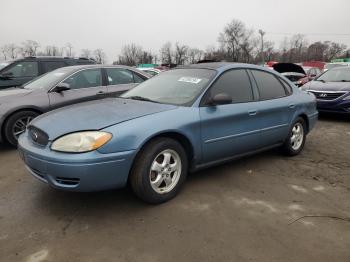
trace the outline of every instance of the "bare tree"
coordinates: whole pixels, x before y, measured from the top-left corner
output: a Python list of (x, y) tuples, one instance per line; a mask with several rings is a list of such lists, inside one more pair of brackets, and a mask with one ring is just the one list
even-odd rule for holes
[(27, 40), (22, 43), (21, 50), (23, 56), (35, 56), (40, 45), (38, 42), (31, 40)]
[(189, 47), (185, 45), (182, 45), (177, 42), (175, 45), (175, 64), (180, 65), (184, 65), (187, 60), (187, 55)]
[(106, 57), (106, 56), (103, 50), (101, 49), (97, 49), (92, 53), (94, 53), (94, 57), (97, 63), (101, 64), (105, 63)]
[(202, 60), (203, 56), (204, 56), (204, 52), (202, 50), (195, 48), (190, 48), (188, 51), (188, 62), (191, 64), (197, 63), (198, 61)]
[(160, 54), (162, 63), (167, 64), (173, 64), (173, 55), (172, 46), (171, 42), (167, 42), (161, 47), (160, 52)]
[(90, 58), (92, 53), (91, 50), (87, 49), (82, 49), (81, 52), (80, 56), (86, 58)]
[(68, 42), (65, 47), (66, 47), (66, 54), (68, 57), (72, 57), (73, 55), (72, 51), (73, 49), (73, 45), (72, 44)]
[(118, 64), (121, 64), (131, 66), (135, 66), (139, 63), (140, 59), (142, 56), (143, 52), (142, 47), (132, 43), (133, 44), (129, 44), (122, 47), (121, 53), (119, 56), (118, 60)]
[(1, 50), (2, 55), (3, 53), (4, 60), (7, 60), (8, 56), (8, 45), (4, 45), (0, 48)]
[(233, 19), (230, 23), (225, 26), (223, 31), (219, 36), (218, 40), (220, 44), (222, 49), (225, 50), (229, 60), (236, 62), (239, 61), (242, 38), (244, 37), (246, 29), (244, 23), (239, 20), (235, 19)]

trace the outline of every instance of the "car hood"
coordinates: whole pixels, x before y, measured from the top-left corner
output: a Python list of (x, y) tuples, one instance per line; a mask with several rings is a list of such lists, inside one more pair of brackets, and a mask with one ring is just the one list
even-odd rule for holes
[(300, 66), (296, 64), (292, 63), (277, 63), (272, 66), (274, 70), (280, 73), (293, 72), (302, 74), (306, 75), (306, 74), (303, 68)]
[(48, 134), (50, 140), (56, 139), (58, 137), (73, 132), (91, 130), (98, 130), (126, 121), (143, 116), (177, 108), (176, 106), (149, 102), (117, 98), (109, 98), (105, 99), (83, 103), (55, 110), (40, 116), (31, 122), (32, 125), (42, 130)]
[(320, 81), (312, 81), (308, 83), (304, 86), (305, 91), (306, 90), (325, 91), (350, 91), (350, 82), (326, 82), (324, 83)]
[(9, 89), (1, 90), (0, 93), (0, 103), (2, 102), (6, 102), (10, 99), (14, 97), (21, 97), (29, 94), (33, 91), (31, 90), (19, 88), (7, 88)]

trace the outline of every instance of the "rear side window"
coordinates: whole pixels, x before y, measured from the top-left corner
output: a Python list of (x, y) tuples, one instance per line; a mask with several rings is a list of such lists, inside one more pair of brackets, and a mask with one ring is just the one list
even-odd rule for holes
[(69, 84), (70, 88), (73, 89), (85, 88), (102, 86), (102, 81), (101, 70), (99, 69), (88, 69), (86, 70), (80, 71), (66, 79), (63, 83), (65, 83)]
[(239, 103), (253, 101), (253, 95), (251, 86), (250, 81), (248, 75), (246, 71), (242, 69), (231, 70), (223, 73), (210, 89), (208, 94), (206, 98), (214, 97), (216, 94), (224, 93), (231, 96), (233, 103)]
[(107, 77), (108, 81), (108, 85), (114, 85), (125, 84), (134, 83), (134, 77), (132, 72), (126, 69), (118, 68), (106, 68)]
[(12, 77), (33, 77), (38, 76), (38, 62), (24, 61), (23, 62), (19, 62), (13, 65), (8, 68), (3, 72), (1, 73), (7, 73), (11, 74)]
[(133, 74), (135, 84), (136, 83), (140, 83), (146, 80), (144, 79), (146, 78), (141, 77), (141, 76), (134, 72), (132, 72)]
[(273, 75), (269, 73), (257, 70), (253, 70), (251, 71), (258, 86), (260, 96), (260, 100), (266, 100), (280, 98), (286, 96), (286, 92), (283, 86), (279, 80)]
[(48, 62), (43, 62), (44, 73), (45, 72), (49, 72), (62, 67), (66, 66), (66, 64), (62, 61), (46, 61)]

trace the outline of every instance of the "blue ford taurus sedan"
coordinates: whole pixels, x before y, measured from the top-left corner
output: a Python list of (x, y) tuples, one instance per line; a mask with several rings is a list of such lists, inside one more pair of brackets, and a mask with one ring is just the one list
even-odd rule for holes
[(96, 191), (124, 187), (129, 183), (137, 196), (149, 203), (160, 203), (171, 199), (178, 193), (186, 178), (188, 171), (196, 170), (275, 147), (281, 147), (287, 155), (297, 155), (303, 148), (307, 133), (314, 127), (318, 114), (314, 95), (303, 92), (278, 73), (254, 65), (223, 63), (209, 63), (188, 66), (167, 71), (141, 84), (118, 98), (110, 98), (62, 108), (43, 115), (31, 122), (24, 134), (20, 136), (18, 148), (28, 170), (33, 176), (55, 188), (74, 191)]

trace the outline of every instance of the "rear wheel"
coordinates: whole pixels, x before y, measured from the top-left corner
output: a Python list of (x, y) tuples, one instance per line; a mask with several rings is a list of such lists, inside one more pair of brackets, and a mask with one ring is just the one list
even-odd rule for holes
[(285, 152), (284, 153), (290, 156), (294, 156), (299, 154), (303, 149), (305, 143), (306, 137), (306, 127), (305, 122), (303, 118), (298, 118), (293, 124), (287, 139), (281, 149)]
[(182, 146), (175, 140), (168, 138), (157, 138), (146, 145), (139, 154), (135, 160), (130, 176), (131, 187), (137, 196), (146, 202), (153, 204), (158, 204), (169, 200), (176, 196), (185, 180), (187, 173), (188, 162), (186, 153)]
[(14, 146), (17, 146), (17, 142), (18, 138), (21, 134), (25, 132), (27, 126), (33, 119), (39, 115), (37, 112), (31, 111), (21, 111), (16, 113), (15, 113), (9, 117), (4, 126), (4, 135), (7, 142)]

